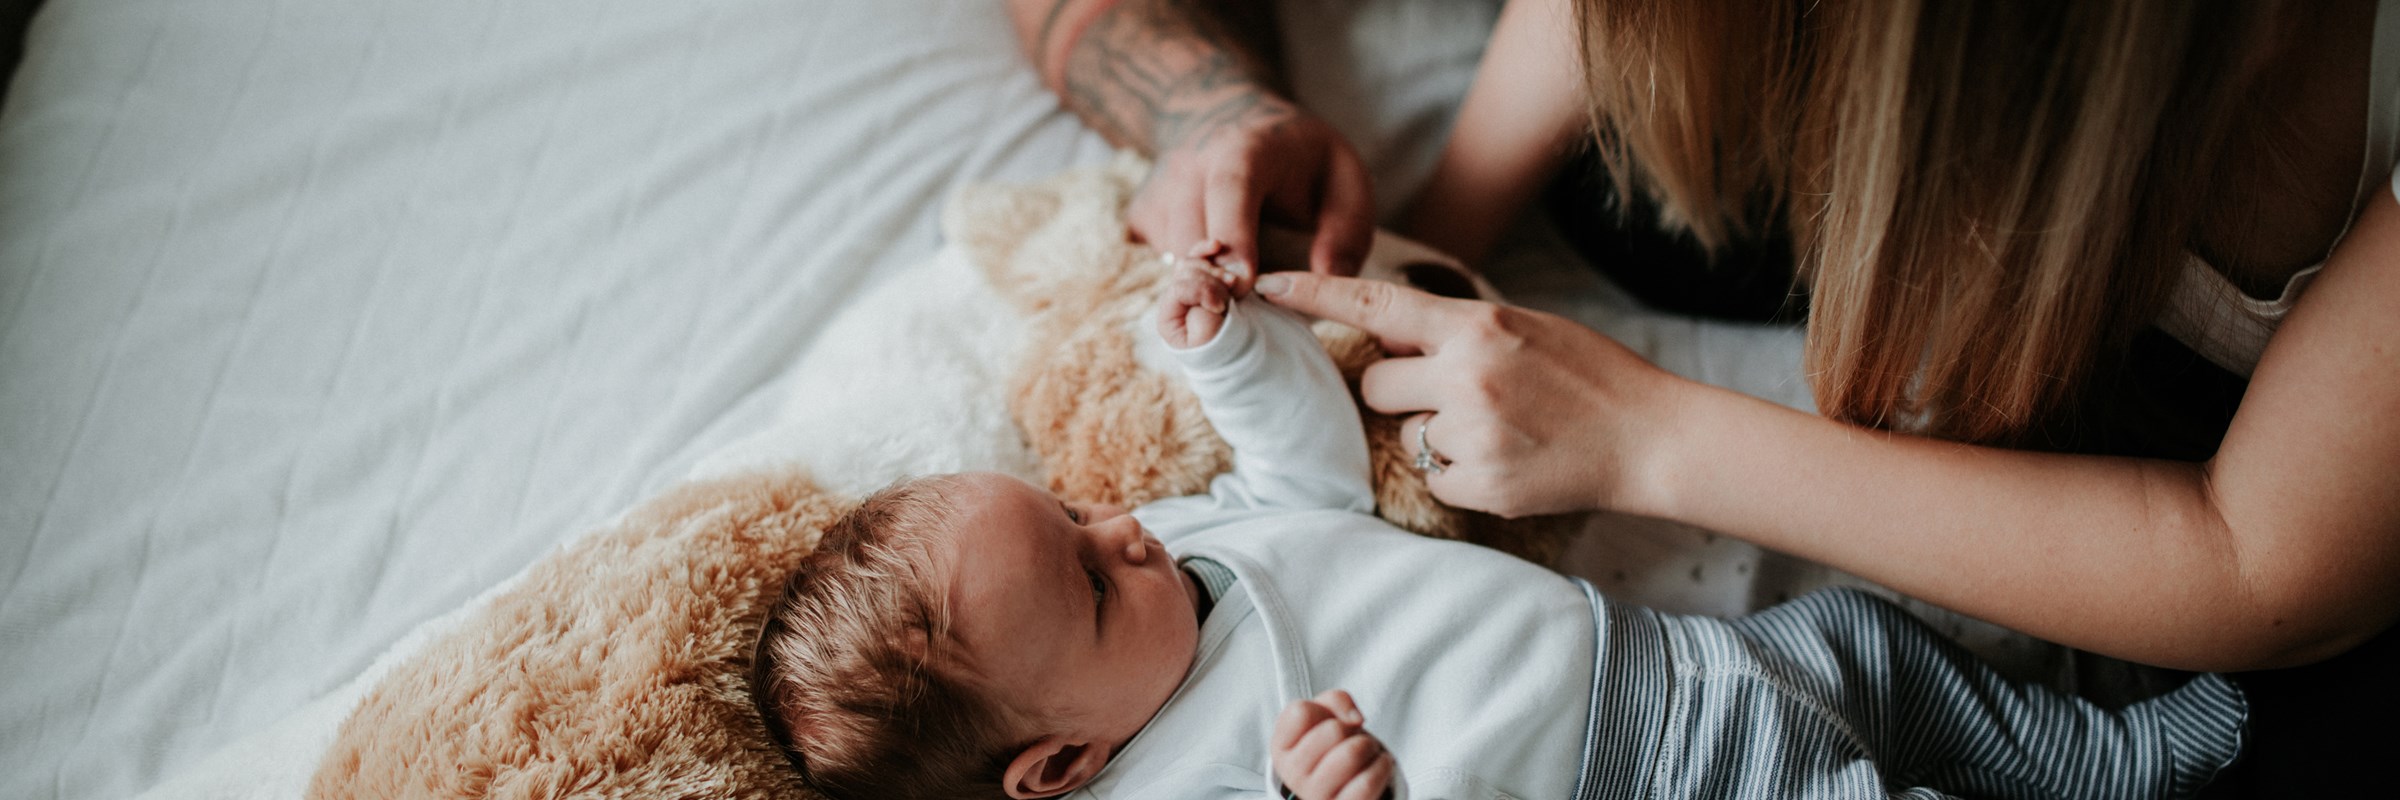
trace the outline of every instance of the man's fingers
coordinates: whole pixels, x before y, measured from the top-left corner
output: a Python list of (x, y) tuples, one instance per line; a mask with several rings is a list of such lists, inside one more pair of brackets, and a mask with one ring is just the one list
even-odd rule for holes
[(1202, 203), (1205, 213), (1204, 235), (1223, 244), (1225, 252), (1215, 259), (1215, 263), (1236, 273), (1243, 287), (1256, 276), (1258, 269), (1257, 240), (1264, 194), (1255, 183), (1253, 170), (1246, 164), (1237, 162), (1212, 170), (1206, 182)]
[(1166, 223), (1171, 239), (1159, 249), (1169, 252), (1184, 252), (1206, 238), (1204, 223), (1204, 211), (1200, 197), (1187, 195), (1170, 201), (1171, 212)]
[(1204, 209), (1198, 192), (1185, 185), (1179, 186), (1160, 183), (1169, 180), (1164, 174), (1154, 173), (1126, 209), (1126, 220), (1129, 228), (1139, 239), (1163, 253), (1182, 254), (1205, 237), (1202, 217)]
[(1356, 278), (1294, 272), (1273, 274), (1262, 278), (1258, 288), (1273, 303), (1316, 317), (1327, 319), (1357, 327), (1389, 345), (1429, 353), (1437, 351), (1440, 340), (1447, 334), (1452, 304), (1474, 302), (1448, 299), (1393, 284)]
[(1374, 215), (1371, 184), (1362, 164), (1345, 149), (1338, 148), (1328, 167), (1317, 213), (1315, 238), (1310, 252), (1310, 270), (1317, 273), (1348, 277), (1358, 273), (1371, 245)]

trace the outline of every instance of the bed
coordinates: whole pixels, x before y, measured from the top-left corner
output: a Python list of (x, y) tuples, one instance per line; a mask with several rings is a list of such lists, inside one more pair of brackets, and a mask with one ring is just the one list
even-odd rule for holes
[[(1023, 68), (999, 5), (948, 0), (572, 0), (48, 0), (32, 15), (0, 125), (0, 639), (0, 797), (121, 797), (141, 792), (289, 719), (353, 678), (402, 637), (684, 475), (709, 454), (768, 424), (796, 363), (845, 304), (926, 261), (943, 198), (970, 181), (1030, 179), (1112, 157)], [(1497, 10), (1497, 0), (1285, 0), (1282, 11), (1298, 93), (1360, 146), (1386, 212), (1424, 179)], [(1530, 223), (1487, 268), (1514, 301), (1576, 316), (1677, 372), (1805, 408), (1795, 330), (1694, 321), (1646, 311), (1577, 264), (1555, 235)], [(1611, 593), (1680, 611), (1734, 613), (1840, 576), (1676, 526), (1602, 517), (1568, 560)]]

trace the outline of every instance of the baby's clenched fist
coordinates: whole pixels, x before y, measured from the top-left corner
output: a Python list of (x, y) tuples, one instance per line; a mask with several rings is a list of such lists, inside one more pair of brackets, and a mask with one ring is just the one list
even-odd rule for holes
[(1272, 765), (1281, 784), (1303, 800), (1375, 800), (1388, 797), (1397, 768), (1394, 758), (1374, 736), (1365, 731), (1363, 716), (1345, 690), (1334, 689), (1288, 705), (1277, 719), (1272, 738)]
[(1212, 340), (1222, 325), (1230, 300), (1246, 288), (1244, 276), (1218, 267), (1213, 260), (1224, 248), (1212, 240), (1202, 242), (1184, 257), (1175, 260), (1174, 274), (1161, 298), (1158, 316), (1159, 335), (1171, 348), (1182, 349), (1198, 346)]

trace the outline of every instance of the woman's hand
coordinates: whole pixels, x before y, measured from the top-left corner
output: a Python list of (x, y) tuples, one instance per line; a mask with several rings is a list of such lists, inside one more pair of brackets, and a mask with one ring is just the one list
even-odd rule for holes
[(1372, 190), (1364, 166), (1347, 141), (1324, 121), (1256, 87), (1238, 87), (1209, 107), (1210, 113), (1160, 128), (1161, 147), (1152, 173), (1127, 208), (1127, 222), (1134, 232), (1163, 252), (1182, 252), (1210, 240), (1223, 243), (1224, 253), (1215, 262), (1238, 276), (1237, 295), (1258, 275), (1258, 236), (1264, 222), (1315, 231), (1308, 259), (1311, 272), (1355, 276), (1368, 248), (1372, 231)]
[(1260, 279), (1258, 294), (1293, 310), (1359, 327), (1379, 339), (1393, 357), (1369, 366), (1360, 382), (1366, 405), (1388, 414), (1420, 412), (1401, 428), (1413, 447), (1419, 426), (1425, 426), (1425, 440), (1448, 465), (1427, 477), (1431, 492), (1445, 503), (1511, 517), (1603, 508), (1643, 512), (1653, 507), (1662, 482), (1648, 466), (1651, 453), (1672, 430), (1673, 395), (1687, 383), (1655, 367), (1602, 334), (1559, 316), (1479, 301), (1443, 298), (1388, 283), (1299, 273), (1279, 273)]
[(1271, 761), (1278, 780), (1302, 800), (1376, 800), (1387, 796), (1397, 770), (1396, 760), (1377, 738), (1365, 731), (1363, 716), (1348, 693), (1337, 689), (1288, 704), (1276, 721), (1271, 743)]

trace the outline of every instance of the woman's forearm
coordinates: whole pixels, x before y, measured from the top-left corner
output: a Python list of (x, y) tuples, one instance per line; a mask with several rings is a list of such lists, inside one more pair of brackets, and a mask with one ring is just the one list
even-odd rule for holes
[[(1862, 429), (1695, 383), (1636, 495), (1640, 511), (1716, 529), (1773, 549), (1826, 563), (1951, 609), (2061, 643), (2141, 662), (2192, 669), (2237, 669), (2312, 661), (2346, 648), (2381, 624), (2360, 625), (2359, 613), (2375, 614), (2374, 597), (2356, 614), (2328, 608), (2303, 571), (2322, 568), (2332, 553), (2269, 552), (2267, 531), (2236, 528), (2220, 507), (2203, 464), (2048, 454), (1980, 447)], [(2286, 543), (2304, 548), (2312, 540), (2302, 535)]]
[(2390, 322), (2400, 303), (2400, 200), (2379, 192), (2285, 321), (2263, 356), (2216, 456), (2205, 464), (2017, 452), (1867, 431), (1695, 384), (1660, 390), (1668, 434), (1653, 438), (1637, 506), (1831, 564), (1947, 607), (2064, 643), (2137, 661), (2190, 668), (2238, 669), (2303, 663), (2344, 651), (2400, 618), (2400, 327)]
[(1155, 155), (1202, 130), (1240, 117), (1272, 97), (1283, 95), (1280, 49), (1272, 7), (1262, 0), (1210, 3), (1173, 2), (1169, 0), (1011, 0), (1010, 13), (1025, 51), (1046, 84), (1070, 110), (1116, 145)]

